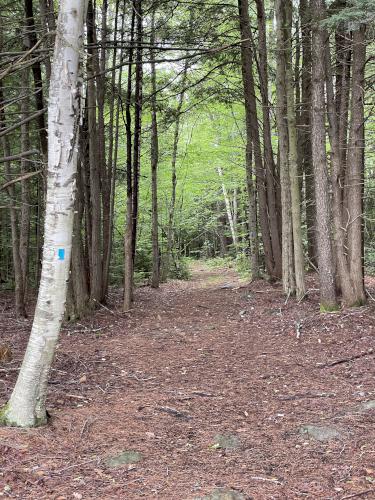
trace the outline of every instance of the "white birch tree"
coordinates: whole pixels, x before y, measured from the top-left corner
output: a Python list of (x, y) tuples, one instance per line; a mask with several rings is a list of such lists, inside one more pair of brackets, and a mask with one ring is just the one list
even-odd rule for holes
[(80, 50), (82, 44), (83, 28), (86, 11), (86, 0), (60, 0), (59, 5), (59, 12), (49, 95), (48, 118), (48, 161), (45, 230), (42, 270), (38, 299), (31, 333), (26, 352), (15, 387), (8, 403), (0, 412), (0, 421), (5, 425), (25, 427), (37, 426), (46, 423), (46, 401), (48, 377), (54, 354), (64, 314), (71, 253), (77, 155), (79, 111), (79, 95), (78, 74)]

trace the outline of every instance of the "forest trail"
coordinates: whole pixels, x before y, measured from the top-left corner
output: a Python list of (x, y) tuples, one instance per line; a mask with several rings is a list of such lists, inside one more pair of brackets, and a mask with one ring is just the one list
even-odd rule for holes
[[(120, 313), (121, 292), (113, 290), (108, 308), (103, 307), (86, 320), (64, 327), (50, 380), (48, 408), (52, 416), (49, 427), (29, 430), (0, 429), (0, 491), (5, 497), (27, 499), (136, 499), (141, 498), (182, 499), (244, 499), (345, 498), (351, 494), (362, 493), (361, 498), (375, 498), (374, 444), (375, 440), (375, 403), (373, 339), (375, 326), (373, 305), (334, 314), (319, 314), (316, 289), (301, 305), (292, 299), (285, 301), (280, 285), (257, 281), (250, 284), (240, 279), (233, 269), (210, 269), (199, 261), (193, 267), (193, 278), (187, 282), (172, 281), (155, 290), (145, 287), (137, 290), (134, 309), (127, 314)], [(14, 361), (0, 367), (0, 405), (9, 397), (30, 328), (30, 321), (16, 320), (3, 298), (4, 338), (12, 347)], [(313, 278), (308, 278), (309, 289), (315, 289)]]

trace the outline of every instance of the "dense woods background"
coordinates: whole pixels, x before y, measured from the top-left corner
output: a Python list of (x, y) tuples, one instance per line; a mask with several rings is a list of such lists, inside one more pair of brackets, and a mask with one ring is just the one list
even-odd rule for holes
[[(75, 319), (106, 300), (109, 286), (124, 284), (124, 310), (131, 308), (133, 284), (150, 282), (154, 287), (169, 277), (187, 277), (186, 258), (230, 258), (255, 278), (282, 279), (285, 293), (301, 299), (306, 293), (304, 273), (319, 270), (322, 310), (336, 309), (341, 301), (348, 306), (366, 302), (363, 275), (375, 271), (374, 75), (374, 3), (364, 0), (326, 2), (321, 0), (229, 2), (205, 1), (89, 1), (81, 68), (81, 100), (72, 258), (66, 317)], [(46, 188), (47, 143), (46, 112), (58, 7), (50, 0), (2, 1), (0, 43), (0, 149), (0, 281), (2, 290), (14, 290), (17, 315), (25, 315), (27, 301), (33, 296), (40, 279)]]

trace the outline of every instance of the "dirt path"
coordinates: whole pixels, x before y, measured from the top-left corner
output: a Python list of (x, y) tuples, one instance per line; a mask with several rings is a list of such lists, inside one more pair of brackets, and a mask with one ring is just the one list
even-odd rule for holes
[[(143, 498), (180, 499), (343, 499), (361, 492), (361, 498), (375, 498), (375, 409), (374, 357), (369, 350), (374, 347), (374, 310), (372, 306), (330, 315), (319, 315), (315, 290), (301, 306), (291, 299), (286, 305), (279, 286), (257, 281), (248, 286), (240, 281), (233, 270), (210, 270), (201, 264), (196, 264), (191, 282), (170, 282), (159, 290), (144, 288), (137, 290), (135, 309), (126, 315), (119, 312), (120, 293), (111, 294), (110, 311), (103, 308), (87, 320), (64, 329), (51, 378), (48, 408), (52, 416), (50, 427), (30, 430), (0, 429), (0, 496), (24, 499), (134, 499)], [(16, 376), (15, 369), (21, 359), (31, 322), (16, 322), (4, 298), (2, 336), (11, 345), (15, 358), (12, 364), (0, 366), (0, 405), (8, 398)], [(352, 362), (334, 363), (358, 355)], [(131, 462), (116, 466), (119, 461)], [(316, 288), (311, 278), (310, 288)]]

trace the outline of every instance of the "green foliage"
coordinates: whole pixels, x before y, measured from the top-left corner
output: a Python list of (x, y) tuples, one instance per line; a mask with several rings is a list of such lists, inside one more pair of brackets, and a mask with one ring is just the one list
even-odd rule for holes
[(174, 262), (174, 263), (171, 269), (169, 277), (173, 279), (185, 280), (189, 280), (191, 278), (191, 274), (190, 265), (192, 259), (187, 257), (183, 257)]
[(338, 312), (340, 311), (340, 307), (337, 305), (332, 305), (320, 303), (320, 312), (323, 313), (331, 313)]
[(218, 269), (233, 268), (234, 266), (234, 261), (232, 257), (228, 256), (226, 257), (217, 257), (205, 260), (205, 263), (209, 269)]
[(375, 4), (373, 0), (352, 0), (345, 2), (335, 0), (330, 6), (328, 11), (330, 15), (324, 22), (324, 25), (328, 28), (335, 28), (339, 26), (344, 27), (349, 30), (358, 29), (359, 24), (372, 23), (375, 19)]
[(241, 254), (238, 254), (235, 261), (235, 265), (236, 271), (237, 271), (241, 278), (247, 279), (251, 279), (251, 269), (249, 257), (245, 254), (243, 253), (239, 253)]

